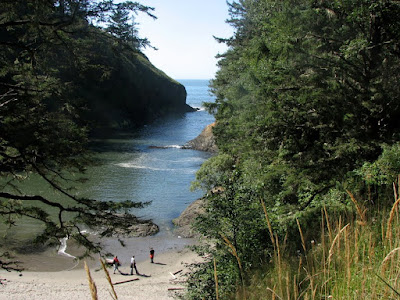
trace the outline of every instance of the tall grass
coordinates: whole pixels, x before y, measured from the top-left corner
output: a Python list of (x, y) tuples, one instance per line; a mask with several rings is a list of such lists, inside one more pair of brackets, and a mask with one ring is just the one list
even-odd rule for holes
[(91, 294), (92, 300), (98, 300), (97, 289), (96, 285), (92, 277), (88, 266), (85, 260), (84, 265), (84, 267), (87, 275), (89, 286)]
[(278, 237), (273, 234), (265, 206), (262, 204), (271, 239), (274, 244), (274, 257), (272, 261), (272, 267), (265, 271), (260, 271), (252, 277), (251, 283), (237, 293), (236, 298), (241, 299), (244, 293), (248, 299), (307, 299), (311, 300), (332, 299), (399, 299), (400, 285), (400, 223), (398, 213), (400, 199), (395, 188), (395, 199), (392, 209), (388, 212), (378, 212), (367, 216), (366, 211), (349, 191), (348, 193), (357, 210), (357, 220), (345, 224), (342, 218), (335, 218), (330, 216), (325, 208), (321, 210), (321, 235), (318, 242), (307, 242), (304, 238), (303, 233), (304, 229), (297, 223), (304, 253), (296, 257), (285, 256), (284, 247), (280, 246)]

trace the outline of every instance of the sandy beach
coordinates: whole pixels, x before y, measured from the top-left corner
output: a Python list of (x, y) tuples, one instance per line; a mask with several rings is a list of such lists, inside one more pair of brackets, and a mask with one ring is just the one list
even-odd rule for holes
[[(113, 275), (113, 268), (108, 268), (118, 299), (145, 299), (149, 300), (156, 299), (172, 299), (175, 292), (182, 292), (183, 284), (183, 276), (188, 270), (185, 264), (202, 261), (198, 255), (187, 248), (178, 250), (174, 250), (160, 254), (155, 256), (154, 263), (150, 263), (149, 259), (137, 262), (137, 269), (141, 275), (125, 275), (117, 273)], [(0, 286), (0, 300), (23, 300), (27, 299), (31, 300), (62, 299), (74, 300), (75, 299), (91, 299), (91, 295), (85, 270), (80, 268), (67, 271), (49, 272), (36, 272), (28, 271), (20, 273), (12, 272), (0, 271), (0, 276), (2, 284)], [(98, 295), (98, 299), (112, 299), (110, 294), (111, 288), (106, 278), (104, 271), (96, 267), (92, 264), (90, 270), (92, 277), (96, 284)], [(126, 274), (130, 273), (129, 263), (122, 262), (120, 269), (122, 273)], [(129, 281), (118, 284), (114, 284), (123, 281)], [(134, 281), (130, 281), (133, 279), (139, 279)], [(174, 291), (168, 289), (178, 289)]]

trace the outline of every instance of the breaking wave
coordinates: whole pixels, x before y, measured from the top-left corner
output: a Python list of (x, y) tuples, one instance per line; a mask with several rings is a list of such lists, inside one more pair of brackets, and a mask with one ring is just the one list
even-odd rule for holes
[(155, 171), (174, 172), (178, 172), (188, 174), (193, 174), (197, 171), (195, 169), (191, 168), (163, 168), (153, 167), (135, 164), (136, 163), (131, 163), (127, 162), (129, 163), (120, 163), (116, 165), (123, 168), (138, 169), (148, 170)]
[(116, 165), (123, 168), (146, 169), (156, 171), (173, 171), (177, 169), (165, 168), (160, 168), (147, 166), (135, 164), (136, 163), (131, 163), (127, 162), (129, 163), (120, 163)]

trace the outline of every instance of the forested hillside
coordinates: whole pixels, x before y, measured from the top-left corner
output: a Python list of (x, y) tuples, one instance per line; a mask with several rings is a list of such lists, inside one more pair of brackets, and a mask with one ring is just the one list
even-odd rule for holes
[[(345, 1), (308, 1), (241, 0), (230, 3), (231, 23), (235, 30), (233, 38), (220, 41), (229, 45), (229, 50), (221, 56), (218, 72), (210, 87), (217, 98), (216, 103), (207, 106), (216, 116), (214, 131), (219, 154), (205, 162), (197, 174), (195, 186), (205, 190), (207, 202), (207, 213), (199, 218), (196, 227), (210, 242), (200, 250), (212, 254), (210, 262), (198, 266), (189, 285), (191, 296), (206, 299), (225, 298), (241, 288), (245, 291), (256, 271), (261, 272), (260, 278), (268, 278), (270, 270), (283, 267), (272, 263), (279, 261), (285, 256), (289, 267), (292, 262), (300, 273), (281, 273), (281, 281), (288, 284), (276, 292), (274, 284), (264, 286), (265, 299), (297, 299), (309, 291), (308, 299), (324, 299), (333, 294), (334, 288), (327, 286), (329, 276), (313, 287), (311, 268), (304, 272), (299, 259), (305, 263), (311, 245), (322, 242), (332, 222), (341, 226), (352, 223), (355, 218), (365, 225), (368, 220), (386, 220), (382, 215), (393, 207), (393, 185), (400, 171), (399, 141), (400, 136), (400, 4), (396, 1), (349, 0)], [(377, 242), (368, 248), (379, 247), (382, 254), (396, 248), (396, 242), (389, 248), (382, 248), (385, 238), (378, 230), (372, 239)], [(363, 290), (354, 288), (349, 297), (375, 298)], [(297, 287), (297, 293), (288, 294), (289, 288)], [(382, 221), (382, 232), (386, 230), (387, 223)], [(391, 286), (396, 283), (387, 279)]]

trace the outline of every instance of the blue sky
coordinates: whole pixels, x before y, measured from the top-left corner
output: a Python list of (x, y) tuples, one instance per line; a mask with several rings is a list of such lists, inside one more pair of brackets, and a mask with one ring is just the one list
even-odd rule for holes
[(159, 49), (157, 51), (148, 48), (143, 51), (154, 65), (171, 77), (175, 79), (209, 79), (213, 78), (217, 69), (215, 56), (219, 53), (225, 52), (226, 46), (216, 42), (212, 35), (219, 37), (226, 38), (232, 36), (233, 30), (225, 21), (229, 17), (228, 12), (228, 8), (225, 0), (141, 0), (141, 4), (155, 8), (154, 14), (159, 18), (155, 20), (143, 14), (136, 16), (135, 21), (139, 23), (139, 36), (148, 38), (153, 46)]

